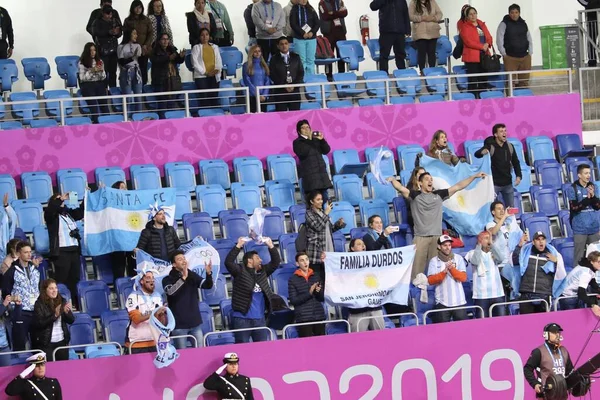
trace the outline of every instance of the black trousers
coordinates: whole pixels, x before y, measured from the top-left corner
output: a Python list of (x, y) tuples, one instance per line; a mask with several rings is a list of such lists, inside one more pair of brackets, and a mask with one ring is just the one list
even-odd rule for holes
[(321, 336), (325, 335), (325, 324), (320, 324), (308, 325), (298, 326), (297, 329), (299, 337), (304, 337)]
[(21, 351), (26, 350), (26, 345), (28, 341), (29, 333), (33, 316), (33, 311), (28, 311), (22, 310), (15, 318), (12, 322), (12, 351)]
[(257, 39), (257, 43), (260, 47), (262, 52), (262, 55), (265, 60), (268, 63), (270, 56), (275, 54), (279, 51), (277, 45), (277, 39)]
[[(201, 108), (210, 108), (218, 106), (218, 92), (211, 91), (213, 92), (203, 92), (199, 93), (200, 99), (199, 103)], [(195, 84), (197, 89), (202, 90), (209, 90), (218, 89), (219, 85), (215, 77), (207, 77), (195, 79)]]
[(389, 73), (389, 61), (388, 59), (392, 48), (393, 48), (395, 56), (396, 65), (398, 69), (405, 69), (406, 65), (405, 58), (406, 58), (405, 45), (405, 35), (397, 33), (386, 33), (382, 32), (379, 37), (380, 49), (380, 70)]
[[(325, 36), (329, 41), (332, 47), (338, 58), (341, 58), (339, 53), (339, 49), (337, 47), (337, 42), (341, 40), (346, 40), (346, 36), (343, 32), (335, 31), (330, 34)], [(338, 68), (338, 72), (341, 73), (345, 72), (345, 67), (346, 63), (342, 60), (337, 62)], [(332, 78), (333, 72), (333, 64), (325, 66), (326, 75)]]
[(439, 303), (434, 306), (434, 309), (439, 310), (445, 310), (447, 311), (442, 311), (431, 314), (431, 319), (433, 323), (437, 323), (454, 321), (467, 320), (467, 313), (466, 309), (455, 309), (451, 307), (447, 307)]
[[(99, 81), (95, 82), (81, 82), (80, 86), (81, 88), (81, 92), (83, 97), (89, 97), (106, 96), (107, 94), (105, 81)], [(91, 116), (92, 121), (96, 123), (100, 115), (108, 114), (108, 109), (107, 105), (106, 100), (86, 100), (91, 112)]]
[(276, 104), (276, 111), (295, 111), (300, 110), (301, 98), (299, 88), (295, 88), (291, 93), (284, 89), (277, 89), (273, 91), (275, 95), (270, 99)]
[(421, 71), (427, 66), (431, 67), (435, 67), (437, 62), (436, 47), (437, 43), (437, 39), (420, 39), (415, 41), (417, 52), (418, 64)]
[(46, 347), (40, 349), (45, 352), (47, 356), (47, 361), (63, 361), (69, 359), (69, 349), (61, 349), (56, 352), (56, 357), (52, 359), (52, 355), (55, 349), (59, 347), (68, 346), (69, 344), (65, 339), (59, 342), (51, 343)]
[(104, 64), (105, 71), (107, 76), (106, 81), (108, 87), (117, 87), (117, 74), (118, 58), (116, 52), (109, 55), (103, 56), (101, 58)]
[[(519, 303), (519, 314), (521, 315), (533, 313), (541, 313), (546, 312), (546, 307), (544, 303), (540, 301), (539, 303)], [(518, 300), (531, 300), (544, 299), (548, 304), (552, 304), (548, 296), (533, 294), (535, 293), (522, 293)]]
[(155, 346), (151, 346), (147, 347), (132, 348), (130, 355), (138, 354), (151, 353), (156, 352), (156, 347)]
[(133, 253), (131, 252), (112, 252), (111, 255), (111, 265), (114, 279), (125, 277), (132, 277), (136, 275), (135, 270), (136, 266), (135, 259), (132, 257)]
[(79, 305), (78, 301), (77, 284), (80, 280), (80, 269), (81, 263), (79, 248), (66, 248), (64, 249), (60, 248), (58, 257), (54, 261), (55, 280), (59, 283), (65, 284), (71, 293), (72, 299), (72, 303), (77, 309)]
[(149, 60), (148, 56), (142, 56), (138, 58), (138, 61), (143, 85), (146, 85), (148, 81), (148, 60)]
[(6, 40), (0, 40), (0, 59), (7, 59), (8, 57), (8, 52), (9, 46)]
[[(478, 99), (481, 92), (487, 89), (487, 77), (483, 76), (474, 77), (468, 76), (468, 91), (474, 94)], [(484, 72), (482, 68), (480, 63), (464, 63), (468, 74), (475, 74)]]
[[(251, 96), (250, 99), (250, 109), (251, 113), (256, 113), (257, 111), (256, 97), (255, 96)], [(261, 102), (261, 112), (266, 112), (266, 102)]]

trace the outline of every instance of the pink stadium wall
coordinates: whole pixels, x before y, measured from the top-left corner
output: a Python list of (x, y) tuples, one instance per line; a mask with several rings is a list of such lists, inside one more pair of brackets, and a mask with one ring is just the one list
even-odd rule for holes
[[(484, 399), (488, 400), (533, 399), (533, 391), (524, 380), (522, 369), (532, 349), (543, 343), (542, 328), (549, 322), (559, 323), (564, 329), (564, 344), (575, 361), (591, 331), (597, 327), (597, 318), (588, 310), (576, 310), (547, 314), (505, 317), (352, 334), (251, 344), (223, 346), (182, 351), (179, 359), (170, 367), (159, 370), (154, 367), (152, 354), (52, 363), (47, 365), (47, 374), (60, 380), (65, 399), (110, 400), (147, 399), (158, 400), (188, 399), (216, 399), (215, 393), (203, 394), (202, 381), (221, 365), (224, 353), (233, 351), (240, 356), (240, 372), (252, 378), (256, 400), (290, 400), (313, 399), (331, 400), (352, 399), (430, 400), (445, 399)], [(23, 366), (0, 368), (0, 388), (4, 389), (8, 382), (23, 370)], [(600, 351), (600, 343), (595, 333), (576, 367)], [(592, 392), (599, 392), (597, 382), (592, 385)]]
[(333, 149), (355, 148), (361, 150), (382, 145), (392, 148), (402, 144), (415, 143), (427, 145), (436, 129), (444, 129), (461, 154), (464, 140), (482, 139), (491, 134), (491, 127), (500, 121), (507, 125), (510, 136), (523, 140), (529, 136), (542, 134), (552, 137), (561, 133), (581, 133), (580, 99), (577, 94), (525, 97), (378, 107), (357, 107), (340, 109), (185, 119), (136, 122), (13, 131), (0, 131), (0, 174), (10, 174), (17, 178), (23, 172), (42, 170), (50, 172), (67, 168), (81, 168), (88, 173), (88, 178), (92, 183), (94, 168), (102, 166), (119, 166), (126, 168), (133, 164), (152, 163), (162, 166), (165, 162), (186, 160), (197, 166), (199, 159), (222, 158), (229, 162), (235, 157), (253, 155), (264, 160), (268, 154), (292, 153), (292, 141), (296, 136), (295, 127), (298, 120), (307, 118), (315, 129), (322, 130)]

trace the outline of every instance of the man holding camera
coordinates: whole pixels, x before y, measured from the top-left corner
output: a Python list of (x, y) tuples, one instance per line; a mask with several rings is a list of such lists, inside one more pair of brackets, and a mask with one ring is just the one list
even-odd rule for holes
[(84, 205), (83, 201), (77, 208), (69, 208), (65, 206), (65, 201), (70, 199), (71, 194), (67, 193), (62, 195), (58, 194), (54, 195), (49, 199), (47, 207), (44, 214), (45, 221), (48, 228), (49, 238), (49, 255), (54, 265), (55, 278), (57, 283), (61, 283), (66, 285), (72, 294), (72, 302), (74, 307), (78, 308), (77, 284), (80, 279), (81, 251), (80, 244), (82, 232), (78, 229), (76, 222), (84, 218)]

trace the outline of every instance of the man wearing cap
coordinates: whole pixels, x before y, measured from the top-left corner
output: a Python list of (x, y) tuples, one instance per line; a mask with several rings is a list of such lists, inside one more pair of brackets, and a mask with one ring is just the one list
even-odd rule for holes
[(151, 330), (150, 319), (154, 310), (163, 306), (162, 296), (154, 291), (155, 285), (155, 281), (153, 273), (148, 270), (141, 278), (137, 284), (139, 289), (129, 295), (126, 302), (126, 307), (130, 320), (129, 324), (126, 331), (126, 345), (131, 345), (131, 354), (135, 354), (153, 352), (156, 350), (156, 344)]
[(567, 277), (562, 257), (555, 248), (547, 243), (545, 232), (537, 231), (533, 237), (533, 242), (517, 247), (514, 252), (514, 256), (518, 255), (518, 262), (514, 263), (518, 266), (511, 268), (505, 267), (502, 272), (505, 277), (510, 280), (513, 290), (512, 297), (521, 300), (530, 300), (530, 302), (519, 304), (519, 313), (524, 314), (540, 312), (546, 312), (546, 305), (542, 302), (535, 302), (531, 300), (544, 300), (550, 304), (550, 296), (559, 297), (559, 283)]
[(165, 210), (159, 208), (153, 207), (149, 215), (150, 219), (146, 226), (142, 231), (137, 245), (134, 252), (140, 249), (144, 251), (153, 257), (163, 260), (168, 261), (170, 254), (180, 247), (180, 240), (175, 229), (167, 223)]
[[(26, 359), (31, 365), (27, 368), (6, 386), (5, 393), (10, 396), (18, 396), (22, 400), (46, 399), (51, 400), (63, 400), (61, 387), (57, 379), (46, 377), (46, 353), (40, 352)], [(33, 372), (32, 376), (28, 379), (27, 377)]]
[(536, 398), (545, 398), (542, 392), (549, 374), (560, 375), (564, 377), (569, 375), (573, 369), (573, 365), (569, 353), (566, 348), (561, 345), (563, 338), (561, 334), (563, 330), (557, 323), (550, 323), (543, 328), (543, 336), (545, 340), (544, 344), (534, 349), (531, 354), (524, 367), (524, 374), (527, 381), (536, 392)]
[[(238, 374), (239, 366), (239, 356), (235, 353), (226, 353), (223, 361), (223, 365), (206, 379), (203, 385), (208, 390), (214, 390), (218, 392), (220, 400), (232, 400), (237, 399), (250, 400), (254, 400), (250, 378), (242, 375)], [(219, 375), (226, 369), (226, 376)]]
[(441, 235), (438, 240), (438, 255), (430, 260), (427, 270), (428, 281), (429, 285), (435, 285), (435, 304), (434, 309), (439, 310), (447, 310), (430, 314), (433, 323), (463, 320), (467, 319), (467, 314), (465, 309), (451, 309), (454, 307), (460, 307), (466, 305), (465, 293), (462, 285), (467, 279), (466, 268), (463, 258), (452, 253), (452, 238), (447, 235)]

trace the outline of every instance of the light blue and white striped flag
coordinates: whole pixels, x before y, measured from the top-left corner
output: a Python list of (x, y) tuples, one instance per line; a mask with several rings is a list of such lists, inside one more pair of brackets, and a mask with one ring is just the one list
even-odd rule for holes
[(420, 160), (420, 164), (433, 178), (433, 185), (435, 190), (445, 189), (481, 171), (488, 175), (485, 179), (476, 179), (466, 188), (456, 193), (443, 203), (443, 217), (460, 235), (476, 235), (485, 229), (485, 225), (490, 219), (490, 206), (494, 199), (494, 187), (491, 172), (491, 164), (489, 155), (485, 155), (481, 166), (472, 166), (466, 163), (459, 163), (455, 166), (448, 165), (439, 160), (424, 155)]
[(118, 251), (131, 251), (136, 247), (141, 231), (145, 228), (152, 210), (160, 209), (164, 210), (167, 217), (167, 224), (172, 225), (174, 221), (176, 197), (176, 188), (166, 188), (154, 190), (144, 190), (126, 191), (109, 188), (102, 188), (92, 193), (86, 193), (85, 199), (84, 238), (90, 257)]

